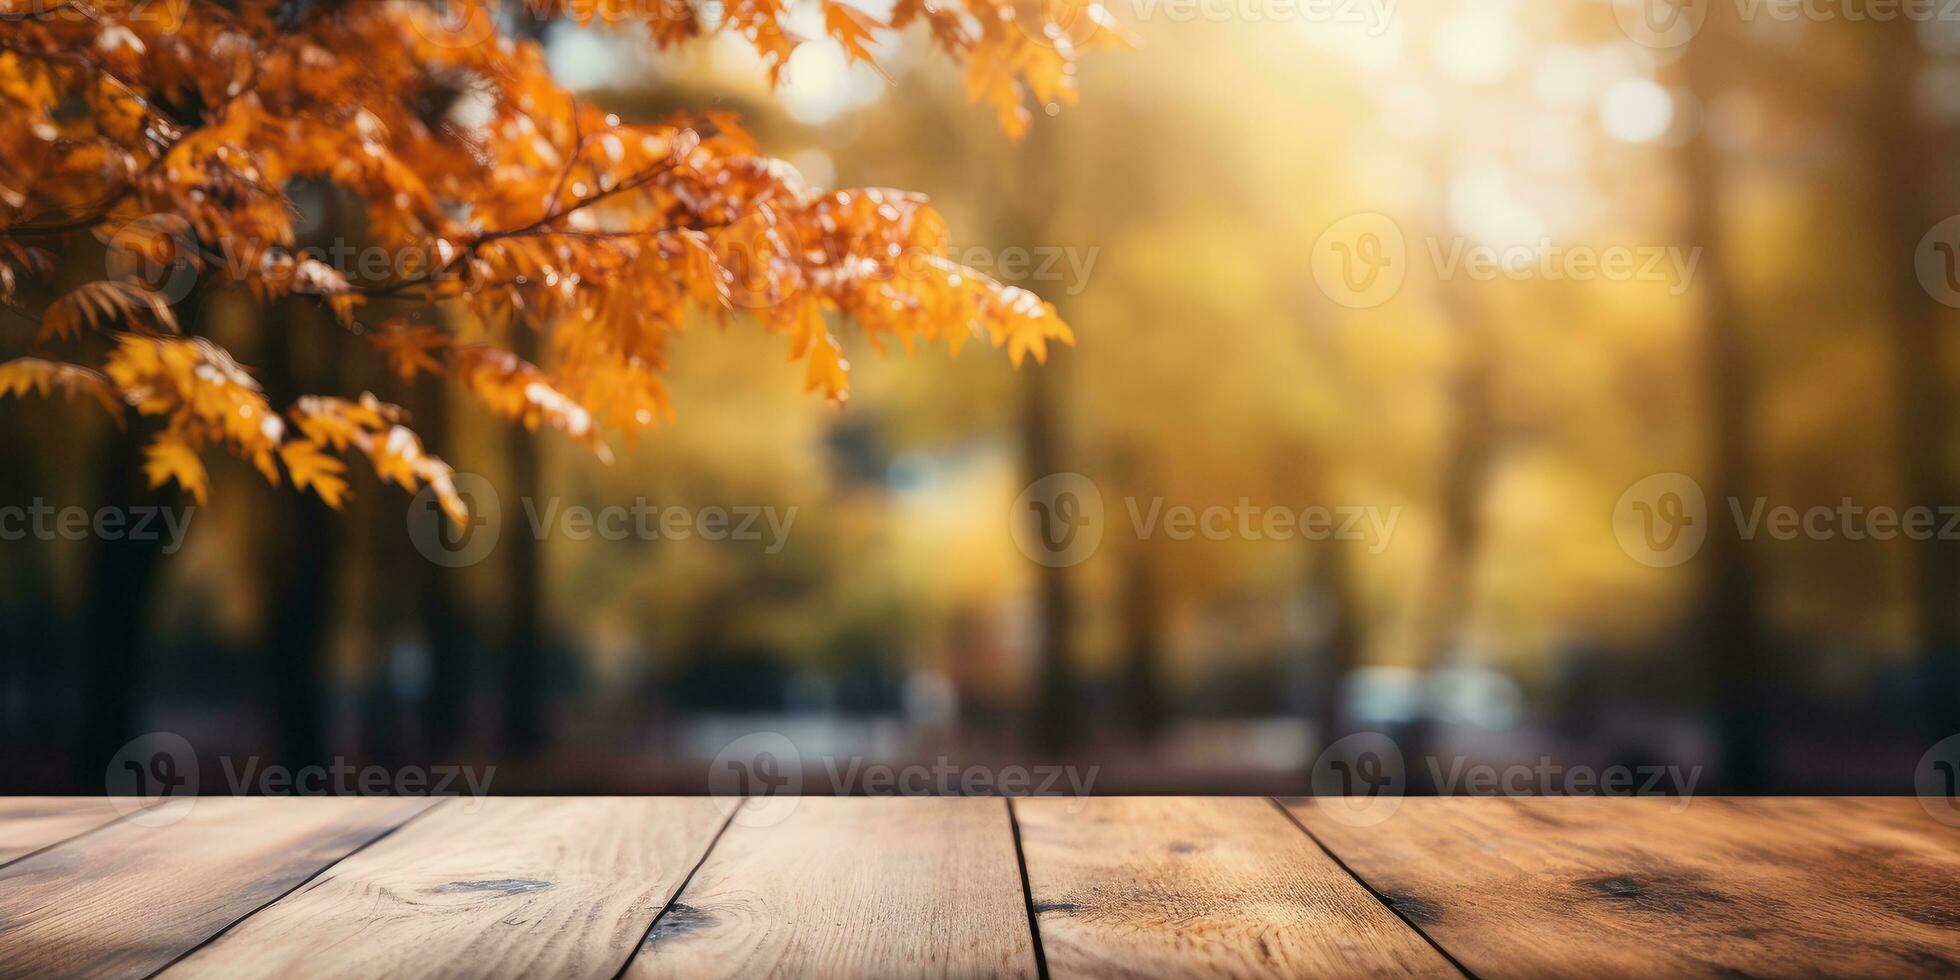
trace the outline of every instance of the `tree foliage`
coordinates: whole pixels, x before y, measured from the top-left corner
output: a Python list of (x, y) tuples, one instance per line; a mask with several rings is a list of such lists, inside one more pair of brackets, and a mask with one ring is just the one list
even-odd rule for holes
[[(1020, 361), (1073, 338), (1050, 304), (948, 261), (946, 225), (921, 196), (888, 189), (818, 190), (786, 163), (764, 156), (732, 116), (715, 112), (634, 125), (581, 102), (550, 76), (541, 46), (511, 29), (514, 13), (645, 31), (661, 48), (720, 31), (753, 43), (774, 80), (797, 47), (782, 0), (740, 0), (712, 6), (679, 0), (446, 0), (0, 0), (0, 300), (9, 316), (38, 323), (28, 355), (0, 364), (0, 395), (66, 391), (162, 424), (146, 451), (146, 476), (205, 498), (204, 451), (219, 447), (337, 507), (347, 492), (346, 457), (360, 455), (386, 483), (434, 488), (454, 518), (466, 516), (445, 463), (427, 452), (403, 411), (370, 395), (315, 394), (274, 406), (251, 372), (177, 316), (172, 304), (193, 288), (227, 285), (266, 303), (292, 298), (321, 303), (401, 379), (452, 378), (512, 422), (555, 429), (606, 454), (602, 432), (634, 433), (672, 414), (662, 379), (669, 339), (695, 315), (742, 316), (785, 338), (811, 389), (842, 402), (849, 370), (832, 323), (853, 320), (877, 349), (943, 342), (954, 352), (976, 334)], [(1101, 7), (1083, 0), (899, 0), (887, 19), (822, 0), (824, 29), (854, 59), (870, 59), (872, 39), (920, 22), (940, 49), (965, 63), (970, 96), (991, 106), (1012, 136), (1028, 127), (1027, 102), (1071, 102), (1076, 52), (1115, 40)], [(299, 189), (312, 184), (357, 203), (368, 237), (389, 260), (383, 275), (356, 274), (298, 246)], [(52, 283), (82, 267), (89, 236), (108, 245), (107, 276), (63, 292)], [(494, 343), (519, 328), (542, 332), (538, 364)], [(298, 329), (264, 317), (262, 330)]]

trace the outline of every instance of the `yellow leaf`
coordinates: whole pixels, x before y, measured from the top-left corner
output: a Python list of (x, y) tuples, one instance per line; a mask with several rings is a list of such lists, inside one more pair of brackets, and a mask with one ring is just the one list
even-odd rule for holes
[(304, 441), (293, 441), (282, 446), (279, 452), (295, 488), (301, 490), (311, 489), (332, 508), (339, 509), (346, 498), (349, 484), (341, 477), (347, 468), (343, 462), (321, 451), (312, 443)]
[(59, 391), (71, 399), (85, 395), (94, 399), (122, 425), (124, 418), (124, 405), (117, 391), (104, 375), (86, 367), (34, 358), (21, 358), (0, 364), (0, 396), (24, 396), (31, 392), (47, 397), (52, 391)]
[(806, 370), (806, 390), (822, 389), (824, 396), (839, 403), (848, 398), (848, 362), (843, 359), (841, 350), (836, 340), (825, 330), (810, 352)]
[(375, 443), (368, 454), (375, 473), (384, 483), (394, 483), (412, 492), (420, 488), (414, 464), (424, 457), (419, 440), (410, 429), (398, 425), (389, 430), (387, 437)]
[(145, 449), (144, 471), (152, 488), (159, 488), (173, 481), (193, 496), (200, 506), (207, 502), (208, 474), (204, 465), (192, 446), (178, 433), (165, 431)]
[(176, 319), (163, 295), (144, 286), (124, 281), (100, 280), (85, 284), (50, 303), (35, 342), (46, 343), (52, 339), (70, 340), (81, 336), (85, 331), (125, 323), (132, 327), (148, 327), (172, 333), (179, 331)]

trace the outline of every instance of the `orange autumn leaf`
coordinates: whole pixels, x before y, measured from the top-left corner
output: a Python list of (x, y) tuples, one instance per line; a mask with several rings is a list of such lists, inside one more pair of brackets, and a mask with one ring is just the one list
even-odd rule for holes
[(57, 391), (71, 399), (85, 396), (93, 399), (121, 425), (125, 414), (120, 394), (104, 375), (90, 368), (29, 357), (0, 364), (0, 397), (36, 394), (46, 397)]
[(320, 451), (313, 443), (296, 440), (281, 447), (279, 454), (295, 489), (313, 491), (331, 508), (340, 509), (349, 490), (343, 475), (347, 467), (342, 461)]
[[(946, 224), (922, 196), (884, 188), (824, 190), (764, 152), (731, 114), (715, 111), (628, 122), (580, 101), (553, 76), (539, 44), (511, 35), (491, 0), (295, 3), (290, 0), (179, 0), (166, 4), (86, 4), (88, 16), (30, 17), (39, 0), (0, 0), (0, 301), (42, 326), (31, 347), (0, 366), (0, 394), (84, 395), (161, 431), (145, 470), (201, 499), (209, 487), (200, 452), (216, 448), (337, 506), (347, 496), (346, 466), (361, 456), (382, 480), (409, 490), (433, 488), (452, 519), (467, 518), (448, 463), (429, 451), (406, 413), (369, 395), (305, 394), (275, 407), (249, 368), (213, 339), (181, 331), (175, 302), (197, 290), (258, 302), (313, 303), (370, 344), (377, 365), (407, 383), (455, 382), (512, 423), (559, 432), (606, 458), (613, 432), (629, 438), (674, 416), (664, 381), (672, 339), (695, 316), (742, 321), (787, 339), (811, 390), (840, 403), (849, 397), (848, 329), (880, 351), (981, 338), (1019, 363), (1073, 337), (1052, 306), (949, 261)], [(992, 107), (1013, 135), (1027, 128), (1031, 104), (1073, 101), (1077, 57), (1121, 40), (1101, 5), (1073, 0), (900, 0), (885, 19), (836, 0), (821, 0), (824, 33), (854, 62), (869, 62), (888, 37), (921, 24), (940, 51), (964, 64), (972, 99)], [(788, 0), (648, 4), (609, 0), (524, 0), (532, 16), (633, 33), (662, 48), (716, 32), (753, 46), (774, 80), (803, 40), (788, 29)], [(330, 184), (387, 266), (342, 265), (301, 247), (295, 188)], [(513, 330), (535, 330), (541, 355), (528, 360), (488, 342)], [(286, 317), (259, 318), (259, 331), (303, 329)], [(69, 287), (103, 268), (101, 244), (110, 247), (109, 278)], [(225, 332), (243, 350), (268, 350), (248, 334)]]
[(200, 504), (206, 503), (208, 489), (208, 473), (194, 447), (180, 434), (167, 430), (145, 448), (143, 470), (152, 488), (160, 488), (174, 481)]
[(844, 48), (848, 59), (875, 64), (874, 56), (865, 44), (873, 39), (873, 32), (889, 26), (853, 6), (828, 0), (823, 0), (825, 32)]
[(167, 302), (161, 295), (142, 285), (123, 281), (97, 280), (67, 293), (50, 304), (43, 316), (37, 343), (78, 338), (85, 332), (119, 324), (127, 324), (174, 333), (179, 328)]
[(438, 375), (442, 373), (442, 363), (432, 354), (448, 346), (449, 337), (437, 328), (424, 325), (398, 325), (370, 335), (369, 339), (372, 345), (386, 356), (391, 370), (404, 381), (412, 381), (419, 374), (424, 373)]

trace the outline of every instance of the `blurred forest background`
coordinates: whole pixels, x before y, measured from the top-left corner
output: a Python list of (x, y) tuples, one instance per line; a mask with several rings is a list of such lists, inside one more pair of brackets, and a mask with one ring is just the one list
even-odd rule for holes
[[(226, 461), (176, 554), (109, 541), (0, 543), (0, 789), (99, 792), (107, 759), (135, 733), (181, 732), (205, 759), (497, 764), (496, 792), (701, 792), (715, 752), (750, 731), (784, 732), (805, 755), (984, 766), (1054, 760), (1100, 767), (1096, 791), (1300, 792), (1321, 745), (1347, 731), (1390, 731), (1408, 753), (1510, 762), (1703, 764), (1703, 790), (1906, 792), (1925, 747), (1960, 730), (1960, 541), (1740, 540), (1716, 513), (1730, 496), (1796, 506), (1954, 504), (1952, 311), (1922, 286), (1913, 257), (1930, 228), (1960, 209), (1960, 23), (1754, 17), (1716, 1), (1694, 42), (1674, 50), (1635, 43), (1609, 3), (1592, 0), (1405, 0), (1387, 22), (1259, 15), (1260, 5), (1116, 5), (1137, 47), (1086, 61), (1080, 101), (1011, 143), (920, 38), (880, 53), (890, 81), (819, 39), (803, 46), (776, 92), (745, 47), (726, 38), (661, 56), (641, 36), (550, 25), (541, 37), (561, 78), (625, 119), (729, 108), (817, 186), (895, 186), (927, 192), (947, 216), (965, 260), (1058, 304), (1079, 344), (1018, 373), (992, 352), (851, 353), (856, 392), (843, 410), (805, 393), (774, 337), (705, 323), (681, 339), (670, 374), (678, 420), (606, 466), (558, 437), (512, 431), (467, 399), (408, 401), (434, 451), (498, 488), (505, 528), (486, 559), (455, 570), (422, 559), (406, 534), (407, 496), (364, 477), (346, 511), (333, 514)], [(140, 480), (132, 446), (92, 415), (55, 402), (0, 401), (0, 504), (95, 507)], [(704, 539), (601, 541), (522, 533), (525, 498), (570, 506), (797, 507), (785, 547)], [(1134, 533), (1136, 505), (1400, 508), (1387, 542), (1172, 538)], [(1427, 251), (1477, 245), (1699, 249), (1691, 280), (1444, 276)], [(1051, 569), (1016, 549), (1008, 509), (1032, 478), (1079, 472), (1104, 495), (1104, 540), (1085, 562)], [(1615, 502), (1640, 479), (1665, 471), (1692, 475), (1717, 519), (1692, 561), (1652, 568), (1615, 539)], [(1387, 302), (1355, 309), (1317, 284), (1313, 256), (1324, 231), (1356, 212), (1387, 215), (1407, 239), (1407, 279)], [(250, 366), (392, 394), (392, 377), (349, 378), (327, 328), (270, 349), (233, 346)], [(309, 234), (320, 244), (357, 235), (322, 197)], [(323, 317), (294, 303), (265, 315)]]

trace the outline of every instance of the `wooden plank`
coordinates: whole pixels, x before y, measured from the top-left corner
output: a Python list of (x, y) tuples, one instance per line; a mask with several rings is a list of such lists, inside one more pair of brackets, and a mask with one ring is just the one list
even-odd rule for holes
[(157, 824), (175, 807), (183, 817), (159, 826), (123, 821), (0, 868), (0, 976), (143, 976), (153, 972), (354, 849), (366, 843), (423, 809), (429, 801), (343, 798), (209, 798), (161, 804), (148, 815)]
[(704, 854), (725, 818), (712, 799), (506, 798), (448, 805), (331, 868), (301, 889), (242, 923), (165, 974), (169, 977), (443, 976), (464, 973), (474, 977), (613, 977), (641, 941), (652, 921)]
[(1017, 799), (1014, 804), (1042, 946), (1053, 977), (1457, 975), (1449, 963), (1344, 871), (1270, 801), (1260, 798)]
[(802, 798), (789, 808), (779, 801), (767, 812), (784, 817), (770, 826), (746, 826), (740, 814), (628, 967), (629, 977), (870, 976), (1035, 976), (1035, 961), (1006, 802), (1002, 799), (906, 798), (891, 799)]
[(119, 817), (110, 799), (101, 797), (58, 798), (53, 797), (0, 797), (0, 865), (10, 862), (40, 849), (113, 822)]
[(1331, 818), (1309, 799), (1288, 804), (1329, 848), (1472, 972), (1482, 976), (1788, 974), (1901, 976), (1960, 973), (1960, 831), (1932, 821), (1913, 799), (1697, 799), (1599, 798), (1466, 799), (1409, 799), (1384, 823), (1358, 828)]

